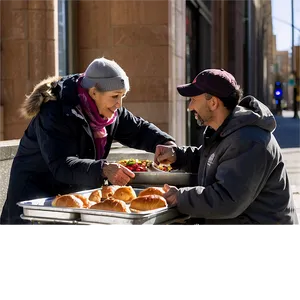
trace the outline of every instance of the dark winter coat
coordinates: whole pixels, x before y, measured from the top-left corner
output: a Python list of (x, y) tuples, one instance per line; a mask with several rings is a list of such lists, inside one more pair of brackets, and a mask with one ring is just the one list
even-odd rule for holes
[(118, 109), (118, 116), (115, 122), (107, 127), (107, 143), (103, 160), (96, 160), (96, 152), (91, 129), (80, 109), (76, 83), (79, 74), (61, 78), (51, 78), (41, 82), (23, 104), (23, 113), (32, 119), (22, 138), (15, 158), (12, 165), (7, 197), (1, 216), (1, 223), (22, 223), (20, 216), (22, 210), (15, 204), (19, 201), (33, 199), (100, 187), (105, 179), (101, 176), (103, 164), (109, 153), (113, 140), (117, 141), (126, 146), (151, 152), (155, 152), (155, 145), (175, 140), (154, 125), (134, 115), (124, 107)]

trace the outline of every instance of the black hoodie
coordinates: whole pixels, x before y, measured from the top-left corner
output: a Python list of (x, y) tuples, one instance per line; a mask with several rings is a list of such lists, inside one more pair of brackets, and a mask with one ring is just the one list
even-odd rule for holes
[(194, 165), (198, 167), (198, 186), (194, 187), (181, 188), (178, 193), (178, 208), (180, 212), (199, 218), (205, 218), (205, 223), (212, 224), (298, 224), (287, 174), (279, 145), (272, 133), (276, 127), (275, 118), (266, 106), (251, 96), (246, 96), (240, 103), (222, 126), (210, 137), (206, 136), (204, 144), (200, 148), (186, 147), (176, 149), (177, 158), (176, 166), (191, 171)]

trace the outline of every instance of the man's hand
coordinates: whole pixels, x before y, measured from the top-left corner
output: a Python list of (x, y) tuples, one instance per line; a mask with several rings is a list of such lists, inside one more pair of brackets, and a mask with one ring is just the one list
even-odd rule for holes
[(163, 196), (166, 200), (169, 206), (177, 205), (178, 189), (178, 188), (174, 186), (170, 186), (167, 184), (165, 184), (163, 188), (166, 193), (164, 194), (163, 195)]
[(115, 185), (119, 185), (122, 186), (127, 184), (130, 180), (130, 179), (135, 177), (135, 175), (132, 171), (125, 167), (119, 164), (115, 163), (104, 163), (103, 169), (102, 170), (103, 176), (107, 178), (109, 182)]
[(173, 146), (157, 145), (154, 157), (154, 161), (156, 164), (160, 164), (160, 163), (168, 165), (174, 163), (176, 160), (176, 154)]

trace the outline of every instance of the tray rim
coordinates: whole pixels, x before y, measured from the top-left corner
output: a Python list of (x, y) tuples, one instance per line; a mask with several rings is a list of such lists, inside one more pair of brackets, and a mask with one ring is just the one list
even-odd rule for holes
[[(143, 217), (139, 218), (133, 217), (135, 218), (125, 217), (116, 217), (111, 215), (95, 214), (83, 214), (79, 217), (82, 222), (82, 218), (90, 216), (97, 218), (103, 218), (114, 219), (115, 221), (120, 220), (136, 222), (136, 223), (124, 223), (124, 225), (130, 224), (134, 225), (138, 224), (142, 224), (145, 222), (159, 218), (163, 217), (163, 215), (174, 214), (175, 214), (178, 219), (186, 215), (184, 215), (177, 211), (175, 206), (174, 206), (170, 208), (165, 208), (164, 210), (160, 210), (159, 212), (151, 214), (144, 215)], [(115, 223), (101, 222), (84, 220), (84, 222), (89, 222), (103, 224), (113, 224)], [(137, 222), (141, 222), (142, 223), (139, 223)], [(122, 223), (119, 224), (122, 225)]]
[[(168, 210), (173, 207), (166, 207), (155, 209), (156, 210), (141, 211), (138, 213), (133, 212), (129, 213), (118, 212), (103, 210), (91, 210), (87, 208), (71, 208), (57, 207), (41, 205), (33, 204), (28, 204), (40, 201), (52, 200), (56, 197), (45, 197), (36, 199), (17, 202), (17, 205), (25, 209), (30, 210), (47, 211), (54, 212), (69, 213), (73, 213), (84, 214), (95, 215), (109, 217), (125, 219), (139, 219), (146, 218), (149, 216), (157, 215), (161, 212), (169, 211)], [(71, 193), (69, 194), (85, 194), (90, 193), (95, 190), (101, 189), (100, 187), (95, 189), (87, 190)], [(141, 188), (134, 188), (134, 190), (144, 190)]]

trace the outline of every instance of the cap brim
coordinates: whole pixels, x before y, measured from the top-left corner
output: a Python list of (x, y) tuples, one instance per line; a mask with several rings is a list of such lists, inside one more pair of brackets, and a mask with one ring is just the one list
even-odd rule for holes
[(188, 84), (177, 86), (177, 90), (180, 95), (186, 97), (192, 97), (200, 95), (204, 93), (204, 92), (197, 87), (192, 83)]

